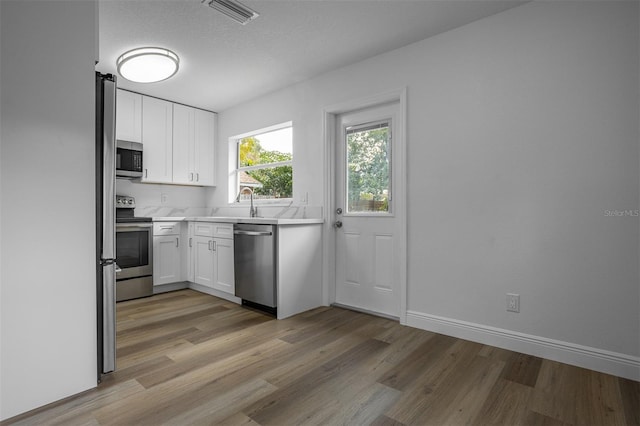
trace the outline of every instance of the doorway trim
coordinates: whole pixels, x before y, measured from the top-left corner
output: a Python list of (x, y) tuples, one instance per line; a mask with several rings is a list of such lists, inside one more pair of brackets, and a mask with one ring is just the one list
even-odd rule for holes
[(399, 244), (400, 250), (399, 278), (400, 302), (399, 323), (406, 326), (407, 314), (407, 170), (406, 152), (408, 136), (407, 131), (407, 87), (401, 88), (328, 106), (323, 109), (324, 168), (324, 204), (326, 209), (323, 215), (325, 219), (323, 241), (323, 279), (322, 300), (325, 305), (331, 305), (336, 301), (335, 254), (334, 250), (336, 242), (335, 233), (333, 229), (333, 213), (335, 209), (334, 189), (335, 185), (335, 172), (336, 120), (338, 115), (391, 102), (399, 102), (399, 116), (397, 125), (401, 130), (401, 138), (395, 142), (395, 155), (403, 172), (398, 173), (396, 192), (401, 200), (395, 205), (397, 218), (400, 222)]

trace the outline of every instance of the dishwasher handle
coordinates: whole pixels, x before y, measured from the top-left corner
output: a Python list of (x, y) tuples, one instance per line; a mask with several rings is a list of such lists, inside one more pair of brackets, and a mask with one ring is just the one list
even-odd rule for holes
[(252, 231), (238, 230), (234, 230), (234, 235), (238, 235), (257, 236), (271, 236), (273, 233), (270, 231)]

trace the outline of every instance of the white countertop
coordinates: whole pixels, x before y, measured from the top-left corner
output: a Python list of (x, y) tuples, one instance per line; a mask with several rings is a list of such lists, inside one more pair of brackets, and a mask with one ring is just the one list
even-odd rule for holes
[(252, 218), (248, 217), (232, 217), (210, 216), (205, 217), (153, 217), (153, 222), (173, 221), (171, 222), (180, 221), (215, 222), (216, 223), (240, 223), (261, 224), (284, 225), (294, 225), (317, 224), (325, 223), (323, 219), (306, 219), (284, 218), (276, 218), (256, 217)]

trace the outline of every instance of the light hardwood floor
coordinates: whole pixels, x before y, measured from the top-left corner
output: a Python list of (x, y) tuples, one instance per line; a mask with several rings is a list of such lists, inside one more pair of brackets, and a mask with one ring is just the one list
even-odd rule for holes
[(612, 376), (400, 325), (396, 322), (338, 308), (320, 308), (280, 322), (268, 316), (195, 291), (185, 290), (117, 304), (118, 371), (108, 376), (98, 388), (20, 416), (4, 423), (24, 425), (207, 425), (214, 424), (235, 425), (252, 424), (275, 425), (305, 424), (344, 425), (449, 425), (466, 424), (489, 425), (640, 425), (640, 383)]

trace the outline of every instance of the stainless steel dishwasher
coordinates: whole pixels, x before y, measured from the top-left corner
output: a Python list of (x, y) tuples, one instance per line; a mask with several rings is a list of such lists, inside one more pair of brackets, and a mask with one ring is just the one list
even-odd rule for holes
[(235, 283), (235, 295), (242, 299), (242, 304), (267, 311), (275, 315), (277, 313), (276, 268), (277, 226), (273, 225), (243, 224), (234, 224), (234, 261)]

